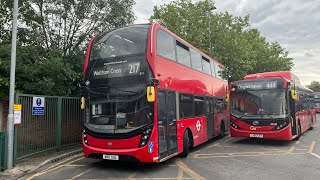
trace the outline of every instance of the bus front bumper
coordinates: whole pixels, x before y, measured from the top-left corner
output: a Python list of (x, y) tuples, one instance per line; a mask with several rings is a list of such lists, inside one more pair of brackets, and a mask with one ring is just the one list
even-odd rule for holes
[(254, 131), (237, 129), (231, 126), (230, 125), (230, 129), (231, 137), (237, 137), (256, 138), (268, 139), (281, 140), (292, 140), (291, 129), (291, 127), (290, 126), (284, 127), (286, 128), (280, 130), (264, 131)]
[(84, 157), (89, 158), (99, 159), (103, 159), (104, 155), (115, 155), (119, 157), (118, 160), (121, 161), (140, 162), (158, 162), (158, 157), (154, 154), (157, 152), (151, 152), (153, 153), (148, 152), (148, 147), (146, 146), (140, 148), (136, 148), (116, 149), (108, 149), (93, 147), (88, 145), (83, 142), (83, 147)]

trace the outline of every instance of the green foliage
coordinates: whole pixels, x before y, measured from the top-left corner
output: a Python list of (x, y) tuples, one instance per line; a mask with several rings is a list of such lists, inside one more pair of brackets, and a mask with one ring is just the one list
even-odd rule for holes
[(214, 13), (210, 11), (214, 9), (214, 3), (208, 0), (192, 3), (191, 0), (178, 0), (165, 5), (155, 6), (154, 13), (149, 20), (157, 20), (176, 34), (225, 65), (226, 67), (222, 73), (225, 77), (229, 77), (230, 81), (242, 79), (245, 75), (249, 74), (269, 71), (290, 70), (293, 65), (293, 59), (288, 57), (288, 52), (276, 42), (272, 43), (267, 42), (257, 29), (250, 27), (249, 20), (249, 15), (242, 17), (235, 17), (227, 12), (223, 13)]
[[(76, 95), (79, 91), (78, 85), (82, 79), (83, 62), (87, 44), (93, 35), (103, 31), (108, 31), (114, 28), (132, 23), (134, 19), (132, 8), (134, 4), (134, 0), (67, 0), (63, 1), (43, 0), (19, 0), (19, 21), (17, 51), (16, 86), (16, 91), (23, 93), (35, 94), (58, 95)], [(1, 12), (0, 23), (0, 99), (4, 99), (8, 98), (11, 51), (11, 34), (12, 14), (13, 0), (2, 0), (0, 7)]]
[(320, 90), (320, 82), (316, 81), (312, 81), (310, 85), (307, 85), (308, 88), (314, 91), (319, 92)]

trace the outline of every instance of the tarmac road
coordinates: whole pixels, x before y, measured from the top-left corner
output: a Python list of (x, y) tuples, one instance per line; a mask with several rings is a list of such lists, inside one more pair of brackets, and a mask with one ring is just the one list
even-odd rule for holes
[[(320, 135), (320, 122), (318, 122), (315, 128), (304, 133), (299, 141), (275, 141), (258, 139), (232, 138), (229, 135), (221, 139), (216, 139), (197, 147), (191, 152), (187, 158), (183, 158), (175, 157), (163, 163), (157, 164), (150, 164), (107, 161), (83, 158), (82, 155), (72, 157), (41, 169), (37, 172), (27, 175), (22, 179), (93, 179), (97, 180), (104, 179), (176, 179), (213, 179), (217, 180), (224, 179), (231, 180), (236, 179), (253, 180), (260, 179), (281, 180), (320, 179), (320, 143), (319, 139)], [(317, 120), (320, 121), (320, 115), (317, 115)]]

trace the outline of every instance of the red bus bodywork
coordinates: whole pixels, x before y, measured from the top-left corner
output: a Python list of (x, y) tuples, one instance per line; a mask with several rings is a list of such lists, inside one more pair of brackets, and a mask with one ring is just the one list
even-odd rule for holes
[[(211, 76), (157, 55), (156, 41), (157, 31), (162, 30), (189, 47), (195, 49), (211, 61), (223, 66), (218, 62), (211, 58), (159, 24), (150, 24), (150, 28), (148, 34), (146, 57), (151, 69), (153, 76), (159, 81), (159, 85), (155, 86), (156, 96), (154, 104), (154, 117), (151, 135), (147, 145), (139, 148), (139, 143), (141, 138), (141, 134), (127, 139), (104, 139), (95, 137), (92, 135), (87, 134), (88, 132), (83, 133), (83, 148), (85, 157), (102, 159), (102, 154), (120, 155), (120, 160), (134, 160), (142, 162), (160, 162), (165, 160), (182, 152), (183, 150), (183, 134), (187, 131), (191, 134), (193, 147), (205, 142), (209, 139), (219, 135), (221, 130), (221, 122), (223, 122), (226, 130), (228, 130), (229, 122), (229, 118), (228, 105), (223, 113), (214, 113), (214, 133), (212, 137), (208, 137), (207, 132), (207, 119), (205, 115), (191, 118), (177, 118), (176, 123), (176, 132), (177, 150), (169, 153), (166, 157), (160, 157), (159, 152), (159, 134), (164, 133), (160, 126), (159, 129), (158, 110), (158, 98), (157, 93), (159, 90), (175, 92), (178, 97), (180, 93), (193, 94), (193, 95), (206, 96), (224, 98), (226, 97), (227, 81)], [(84, 66), (84, 77), (88, 66), (91, 46), (94, 39), (92, 39), (89, 45)], [(149, 146), (149, 145), (152, 145), (152, 153)], [(89, 145), (85, 143), (85, 137)]]
[[(300, 85), (299, 79), (295, 75), (288, 71), (282, 71), (278, 72), (270, 72), (254, 74), (245, 76), (241, 82), (245, 83), (248, 81), (254, 80), (258, 82), (262, 82), (264, 80), (268, 78), (283, 79), (282, 88), (286, 93), (286, 105), (292, 114), (287, 114), (288, 122), (289, 123), (285, 123), (279, 127), (279, 123), (266, 123), (266, 119), (254, 118), (249, 121), (245, 122), (238, 116), (230, 115), (230, 132), (232, 137), (237, 137), (258, 138), (280, 140), (291, 140), (298, 137), (303, 133), (309, 129), (311, 129), (316, 122), (316, 112), (314, 108), (309, 103), (312, 104), (312, 91)], [(290, 93), (293, 88), (297, 89), (296, 90), (299, 98), (293, 101), (296, 105), (294, 109), (289, 105), (290, 103), (287, 97), (290, 97)], [(301, 103), (303, 95), (308, 93), (311, 94), (307, 104)], [(238, 90), (232, 89), (230, 93), (231, 97), (230, 103), (233, 101), (233, 94)], [(234, 88), (233, 85), (241, 81), (233, 82), (230, 88)], [(259, 125), (259, 123), (264, 123), (264, 125)], [(273, 119), (271, 117), (269, 120)], [(248, 101), (246, 104), (248, 105)]]

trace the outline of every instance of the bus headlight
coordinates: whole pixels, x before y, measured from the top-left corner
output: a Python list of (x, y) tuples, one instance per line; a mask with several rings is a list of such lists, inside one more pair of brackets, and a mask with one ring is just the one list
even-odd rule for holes
[(271, 130), (279, 130), (285, 128), (288, 124), (287, 120), (286, 122), (285, 120), (283, 124), (278, 125)]
[(238, 125), (237, 125), (231, 121), (230, 120), (230, 125), (235, 128), (238, 129)]
[(83, 139), (85, 144), (89, 146), (87, 138), (86, 132), (87, 131), (83, 130)]
[(146, 127), (143, 131), (141, 135), (140, 144), (139, 142), (139, 147), (142, 147), (146, 145), (150, 137), (152, 130), (153, 126), (150, 126)]

